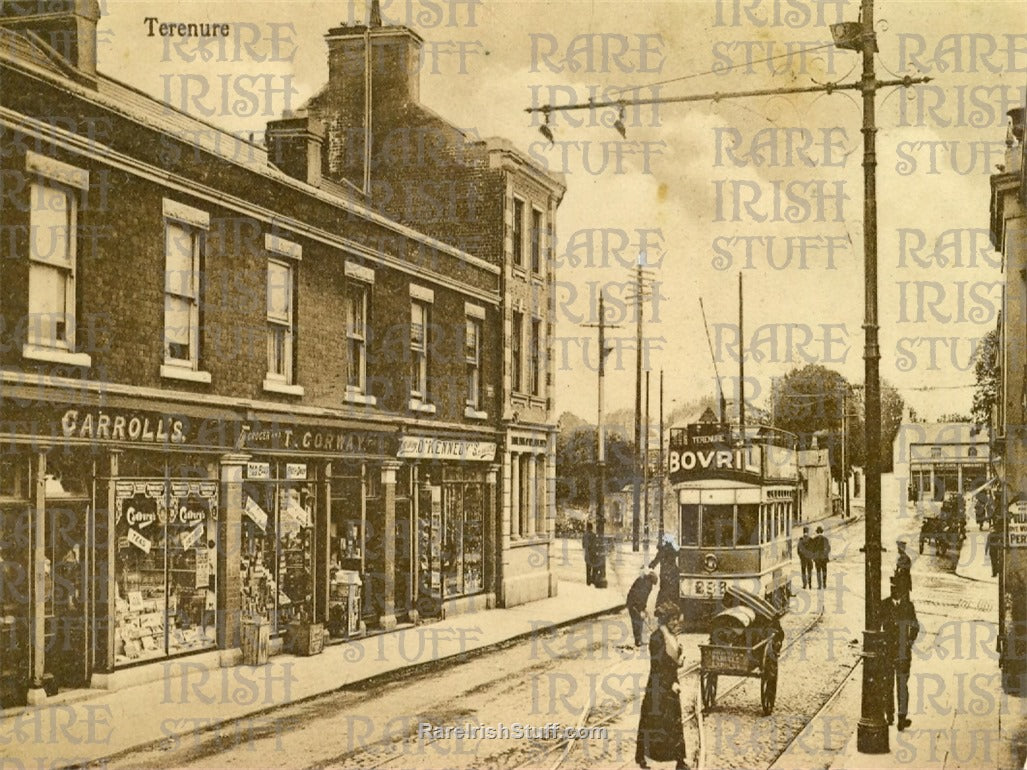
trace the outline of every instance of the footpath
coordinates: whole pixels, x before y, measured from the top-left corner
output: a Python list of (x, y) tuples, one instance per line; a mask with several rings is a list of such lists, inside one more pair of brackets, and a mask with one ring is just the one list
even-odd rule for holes
[(167, 661), (163, 680), (117, 690), (77, 690), (55, 696), (42, 706), (5, 709), (0, 720), (0, 770), (67, 767), (93, 763), (102, 767), (102, 759), (125, 754), (136, 748), (244, 719), (247, 731), (272, 720), (270, 712), (279, 707), (310, 699), (354, 684), (420, 667), (473, 657), (510, 641), (546, 633), (549, 629), (622, 609), (627, 587), (641, 567), (641, 554), (612, 559), (606, 590), (561, 580), (557, 596), (517, 607), (484, 611), (367, 637), (326, 648), (321, 654), (310, 657), (277, 654), (265, 666), (251, 667), (243, 665), (210, 670), (184, 661)]
[[(627, 590), (644, 565), (645, 552), (632, 552), (630, 544), (616, 543), (607, 560), (608, 588), (599, 589), (585, 585), (580, 542), (556, 539), (553, 556), (554, 566), (560, 579), (557, 596), (516, 607), (483, 611), (383, 633), (327, 647), (322, 653), (308, 658), (284, 654), (272, 657), (267, 665), (253, 667), (242, 665), (211, 669), (183, 659), (166, 661), (162, 679), (117, 690), (85, 689), (61, 693), (39, 706), (4, 709), (0, 714), (0, 770), (21, 770), (83, 766), (102, 767), (105, 759), (129, 754), (132, 750), (206, 730), (250, 732), (272, 723), (274, 710), (363, 682), (397, 675), (421, 667), (457, 662), (515, 640), (547, 634), (550, 629), (622, 610)], [(827, 530), (857, 521), (858, 515), (841, 521), (836, 517), (822, 521)]]
[[(909, 540), (914, 557), (913, 596), (922, 630), (914, 649), (909, 686), (909, 717), (913, 724), (901, 732), (889, 726), (889, 753), (859, 754), (855, 729), (861, 707), (862, 666), (858, 666), (822, 713), (808, 724), (790, 749), (773, 766), (785, 770), (829, 767), (833, 770), (871, 770), (898, 768), (910, 770), (943, 770), (993, 768), (1008, 770), (1024, 768), (1027, 755), (1027, 699), (1003, 693), (996, 649), (997, 585), (984, 549), (987, 533), (969, 528), (954, 573), (946, 579), (967, 581), (962, 599), (952, 600), (940, 610), (946, 596), (936, 567), (927, 566), (927, 559), (916, 560), (916, 538)], [(848, 725), (850, 732), (839, 732), (838, 725)]]

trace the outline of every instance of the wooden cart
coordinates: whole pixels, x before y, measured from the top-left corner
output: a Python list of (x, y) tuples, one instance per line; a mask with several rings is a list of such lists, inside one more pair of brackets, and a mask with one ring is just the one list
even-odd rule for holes
[(764, 716), (771, 714), (775, 705), (778, 676), (778, 657), (783, 639), (778, 612), (772, 605), (750, 593), (731, 587), (725, 591), (725, 603), (732, 605), (713, 618), (709, 644), (701, 645), (700, 683), (701, 699), (705, 709), (712, 709), (716, 700), (718, 680), (721, 675), (760, 678), (760, 700)]

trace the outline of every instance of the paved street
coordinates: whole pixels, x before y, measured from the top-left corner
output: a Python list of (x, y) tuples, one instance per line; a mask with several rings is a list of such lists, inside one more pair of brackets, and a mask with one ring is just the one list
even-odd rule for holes
[[(575, 624), (501, 647), (480, 657), (457, 664), (444, 664), (406, 676), (384, 677), (208, 732), (171, 739), (112, 761), (110, 767), (352, 767), (499, 768), (560, 766), (575, 768), (632, 766), (639, 705), (649, 666), (645, 652), (633, 649), (625, 612)], [(833, 549), (828, 591), (798, 590), (784, 624), (788, 640), (781, 662), (777, 705), (771, 717), (761, 716), (758, 679), (722, 679), (715, 707), (703, 716), (705, 768), (828, 767), (853, 731), (859, 715), (858, 702), (832, 716), (829, 730), (810, 742), (809, 726), (846, 680), (858, 679), (863, 600), (862, 519), (830, 531)], [(979, 655), (981, 672), (993, 673), (994, 584), (954, 575), (958, 554), (939, 557), (928, 547), (922, 556), (914, 553), (914, 595), (925, 631), (917, 648), (927, 665), (952, 651), (953, 629), (970, 630), (977, 646), (959, 653)], [(433, 728), (464, 725), (605, 726), (605, 736), (565, 743), (547, 735), (537, 738), (419, 735), (419, 724), (428, 722)], [(692, 714), (698, 686), (699, 633), (680, 637), (688, 655), (681, 691), (686, 714)], [(915, 673), (911, 681), (911, 714), (915, 725), (939, 700), (937, 681)], [(902, 535), (915, 542), (916, 520), (886, 516), (885, 544)], [(612, 558), (611, 586), (630, 580), (632, 568)], [(983, 535), (972, 528), (963, 561), (970, 562)], [(690, 750), (697, 755), (697, 727), (689, 724)], [(575, 569), (569, 545), (564, 567), (568, 579)], [(885, 571), (890, 572), (894, 548), (884, 555)], [(815, 749), (823, 740), (833, 745), (835, 753)]]

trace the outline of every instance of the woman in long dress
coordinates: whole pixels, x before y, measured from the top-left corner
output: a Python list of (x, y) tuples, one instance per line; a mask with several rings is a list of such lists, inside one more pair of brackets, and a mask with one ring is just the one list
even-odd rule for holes
[(647, 758), (657, 761), (676, 761), (676, 767), (680, 770), (687, 768), (684, 732), (678, 677), (679, 669), (684, 664), (683, 651), (670, 626), (674, 624), (680, 613), (677, 603), (665, 602), (657, 606), (655, 613), (659, 625), (649, 639), (650, 671), (642, 704), (636, 744), (636, 760), (640, 768), (648, 768)]

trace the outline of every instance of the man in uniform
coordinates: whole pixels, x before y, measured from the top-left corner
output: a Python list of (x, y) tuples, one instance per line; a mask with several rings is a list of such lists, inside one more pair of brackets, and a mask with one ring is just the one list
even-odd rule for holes
[(898, 715), (897, 730), (902, 731), (912, 724), (908, 717), (908, 680), (910, 673), (912, 647), (919, 633), (919, 625), (914, 606), (909, 597), (909, 592), (904, 580), (897, 575), (891, 577), (891, 595), (882, 602), (881, 623), (885, 646), (885, 659), (889, 666), (889, 674), (886, 678), (888, 693), (885, 699), (885, 714), (888, 724), (893, 724), (896, 697)]
[(804, 526), (802, 535), (798, 541), (797, 546), (797, 552), (799, 557), (800, 563), (802, 583), (802, 587), (806, 589), (812, 588), (813, 557), (812, 554), (812, 539), (810, 536), (808, 526)]
[(907, 542), (899, 539), (896, 543), (897, 551), (896, 564), (894, 573), (896, 578), (905, 581), (906, 588), (907, 592), (911, 592), (911, 567), (912, 561), (906, 550)]

